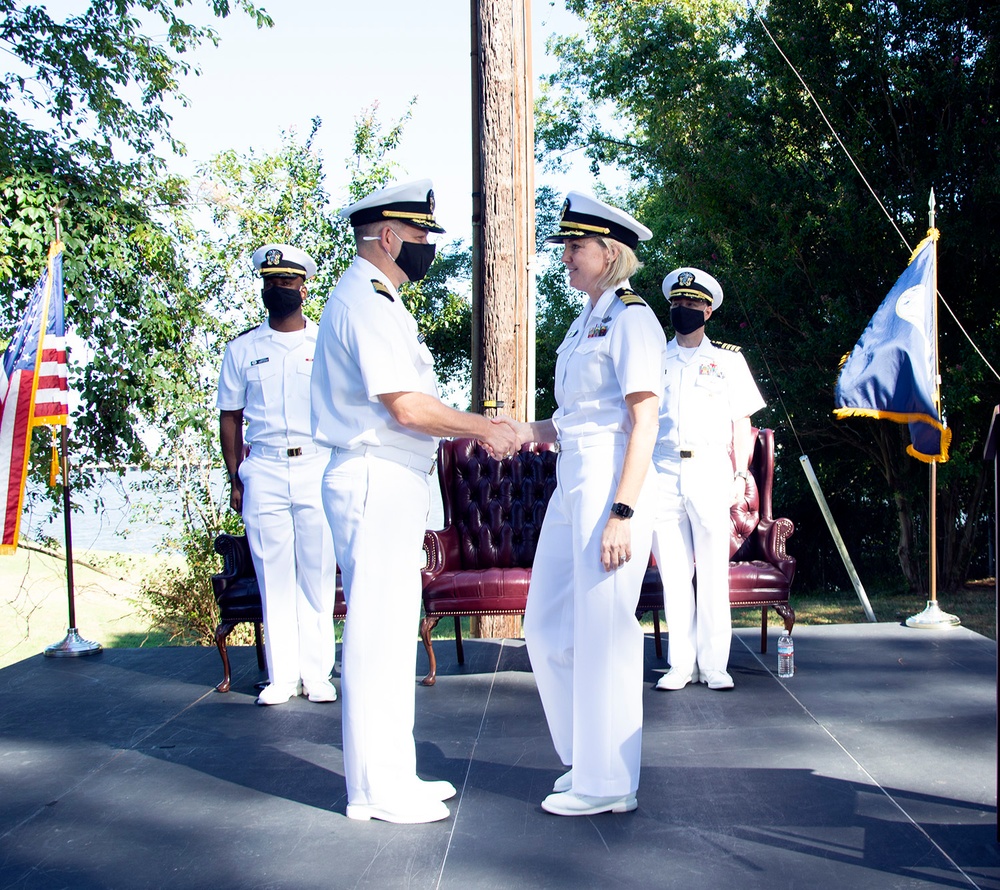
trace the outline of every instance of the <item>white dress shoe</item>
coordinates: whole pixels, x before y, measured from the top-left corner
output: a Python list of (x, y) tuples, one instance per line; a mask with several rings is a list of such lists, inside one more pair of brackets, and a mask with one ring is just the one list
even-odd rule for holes
[(570, 769), (558, 778), (556, 780), (553, 785), (553, 793), (559, 793), (566, 792), (572, 790), (572, 766)]
[(337, 690), (329, 680), (322, 680), (322, 681), (306, 683), (303, 680), (303, 695), (304, 693), (310, 702), (335, 702), (338, 697)]
[(690, 683), (699, 681), (699, 672), (696, 667), (688, 671), (680, 668), (672, 667), (657, 681), (655, 688), (661, 690), (680, 690)]
[(726, 690), (734, 688), (734, 682), (731, 676), (725, 670), (714, 670), (710, 671), (702, 671), (700, 677), (700, 682), (706, 684), (709, 689), (718, 690)]
[(285, 703), (291, 698), (299, 694), (301, 688), (299, 684), (281, 683), (282, 684), (269, 683), (259, 694), (256, 700), (256, 704), (261, 705), (276, 705)]
[(450, 811), (443, 802), (420, 795), (402, 800), (383, 804), (347, 804), (346, 814), (349, 819), (363, 821), (375, 819), (398, 824), (416, 824), (434, 822), (448, 818)]
[(568, 816), (588, 816), (607, 812), (614, 813), (623, 813), (635, 810), (637, 806), (636, 794), (607, 797), (596, 797), (579, 794), (570, 791), (551, 794), (544, 799), (541, 805), (544, 810), (552, 814)]
[(417, 778), (419, 793), (428, 797), (431, 799), (443, 802), (456, 796), (457, 791), (453, 784), (445, 780), (432, 781), (424, 780)]

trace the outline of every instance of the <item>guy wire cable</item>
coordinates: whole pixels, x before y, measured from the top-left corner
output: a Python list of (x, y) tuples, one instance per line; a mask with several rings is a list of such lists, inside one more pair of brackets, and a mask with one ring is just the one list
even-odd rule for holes
[[(901, 239), (907, 250), (912, 254), (912, 248), (904, 235), (860, 169), (846, 146), (819, 104), (813, 93), (797, 69), (780, 47), (757, 10), (756, 5), (751, 5), (750, 8), (763, 30), (779, 54), (799, 81), (824, 122), (880, 208)], [(971, 337), (939, 290), (936, 290), (936, 294), (976, 353), (999, 381), (1000, 375), (993, 367)]]

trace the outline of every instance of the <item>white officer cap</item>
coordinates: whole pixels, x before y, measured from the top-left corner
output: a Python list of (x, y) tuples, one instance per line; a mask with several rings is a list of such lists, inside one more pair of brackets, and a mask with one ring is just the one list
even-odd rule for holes
[(546, 243), (563, 243), (568, 240), (598, 236), (605, 236), (621, 242), (634, 250), (640, 241), (648, 241), (653, 233), (627, 213), (604, 202), (591, 195), (571, 190), (567, 195), (564, 203), (558, 232), (546, 238)]
[(339, 215), (350, 220), (351, 226), (355, 228), (370, 223), (396, 219), (416, 227), (437, 233), (446, 232), (434, 219), (435, 200), (430, 178), (387, 186), (372, 193), (351, 205), (339, 211)]
[(316, 274), (317, 268), (316, 263), (305, 251), (286, 244), (266, 244), (255, 251), (252, 257), (254, 268), (259, 271), (262, 278), (275, 276), (284, 277), (301, 276), (308, 279)]
[(714, 277), (699, 269), (692, 267), (681, 267), (671, 272), (663, 279), (662, 288), (665, 297), (669, 300), (676, 297), (684, 297), (690, 299), (701, 300), (710, 304), (713, 311), (717, 310), (723, 301), (723, 292), (721, 286)]

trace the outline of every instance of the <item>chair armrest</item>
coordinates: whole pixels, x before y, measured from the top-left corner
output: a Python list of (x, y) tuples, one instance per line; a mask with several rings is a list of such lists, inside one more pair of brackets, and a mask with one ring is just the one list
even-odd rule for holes
[(426, 530), (423, 543), (423, 548), (425, 555), (425, 565), (421, 573), (428, 578), (433, 578), (445, 571), (452, 570), (458, 570), (461, 566), (459, 551), (459, 542), (457, 530), (450, 526), (441, 530)]
[(788, 555), (786, 549), (786, 540), (794, 534), (794, 525), (790, 519), (780, 517), (773, 520), (761, 520), (757, 530), (764, 558), (779, 569), (790, 581), (794, 575), (796, 562), (795, 558)]
[(244, 577), (256, 577), (248, 542), (245, 535), (234, 535), (226, 533), (221, 533), (214, 539), (214, 550), (223, 557), (223, 570), (218, 576), (225, 579), (236, 579)]

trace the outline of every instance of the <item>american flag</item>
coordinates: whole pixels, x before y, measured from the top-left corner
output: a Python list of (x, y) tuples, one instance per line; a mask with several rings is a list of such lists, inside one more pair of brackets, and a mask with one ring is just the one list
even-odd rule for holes
[(63, 242), (54, 242), (49, 249), (47, 266), (33, 290), (24, 315), (3, 357), (0, 372), (0, 500), (3, 511), (0, 553), (13, 553), (17, 545), (25, 482), (28, 470), (32, 428), (36, 426), (66, 424), (69, 413), (62, 262)]

